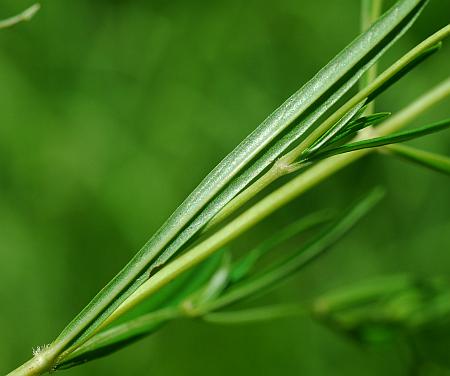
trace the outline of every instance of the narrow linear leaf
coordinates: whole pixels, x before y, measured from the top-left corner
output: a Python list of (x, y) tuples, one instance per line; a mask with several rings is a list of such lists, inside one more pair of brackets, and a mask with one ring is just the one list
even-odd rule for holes
[(359, 141), (330, 149), (311, 157), (315, 160), (326, 158), (335, 155), (368, 148), (372, 148), (407, 141), (444, 130), (450, 126), (450, 118), (430, 125), (418, 128), (413, 130), (385, 136)]
[[(379, 17), (382, 12), (383, 5), (383, 0), (361, 0), (361, 30), (364, 31), (368, 29)], [(362, 89), (375, 79), (377, 72), (377, 64), (374, 64), (361, 78), (359, 82), (359, 88)], [(370, 114), (374, 112), (374, 108), (375, 106), (374, 101), (365, 106), (364, 113), (366, 114)]]
[(364, 106), (364, 100), (355, 106), (342, 117), (333, 127), (314, 143), (304, 152), (305, 155), (314, 154), (318, 150), (322, 148), (329, 143), (335, 138), (346, 128), (348, 124), (354, 117)]
[(228, 252), (224, 252), (222, 257), (222, 261), (220, 266), (212, 276), (208, 282), (203, 289), (201, 289), (200, 293), (195, 295), (195, 304), (201, 304), (207, 302), (216, 298), (224, 290), (227, 285), (229, 281), (231, 266), (231, 254)]
[(365, 109), (365, 106), (358, 106), (359, 109), (353, 118), (342, 123), (342, 126), (337, 125), (330, 129), (330, 131), (325, 135), (329, 135), (324, 141), (313, 145), (314, 147), (307, 148), (302, 154), (302, 158), (309, 157), (320, 152), (321, 150), (325, 149), (334, 144), (353, 138), (356, 134), (359, 131), (370, 126), (376, 125), (392, 114), (388, 112), (383, 112), (361, 117), (356, 117), (359, 113)]
[(450, 158), (446, 156), (414, 148), (410, 146), (402, 145), (391, 145), (385, 148), (389, 154), (399, 157), (406, 160), (445, 174), (450, 176)]
[(274, 234), (244, 256), (233, 265), (229, 280), (233, 283), (236, 283), (248, 275), (262, 257), (279, 245), (284, 242), (299, 234), (328, 221), (331, 219), (331, 213), (328, 211), (319, 211), (321, 212), (316, 212), (302, 218), (287, 226)]
[(347, 138), (356, 136), (354, 135), (361, 130), (371, 126), (375, 126), (383, 121), (392, 114), (389, 112), (382, 112), (363, 117), (349, 123), (347, 127), (327, 144), (323, 147), (328, 147)]
[(375, 113), (367, 116), (361, 117), (349, 123), (347, 127), (342, 131), (346, 132), (353, 132), (353, 133), (360, 130), (372, 125), (375, 125), (382, 121), (391, 115), (391, 112), (378, 112), (380, 113)]

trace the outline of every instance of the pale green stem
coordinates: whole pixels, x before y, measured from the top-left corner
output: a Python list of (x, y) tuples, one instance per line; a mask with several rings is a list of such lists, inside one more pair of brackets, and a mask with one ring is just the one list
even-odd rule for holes
[(36, 3), (21, 13), (17, 15), (7, 19), (3, 20), (0, 21), (0, 29), (2, 29), (14, 26), (18, 23), (31, 20), (36, 13), (40, 8), (40, 4)]
[[(367, 30), (379, 17), (381, 13), (383, 0), (361, 0), (361, 31), (363, 32)], [(360, 89), (364, 88), (374, 81), (377, 75), (377, 64), (375, 63), (363, 76), (360, 81)], [(367, 115), (374, 113), (375, 109), (375, 105), (373, 101), (367, 105), (364, 114)]]
[(238, 195), (232, 200), (215, 216), (212, 219), (203, 230), (204, 233), (209, 230), (222, 221), (259, 193), (277, 179), (283, 176), (296, 171), (299, 169), (300, 165), (294, 164), (286, 164), (279, 158), (270, 169), (246, 189)]
[[(292, 200), (334, 173), (372, 151), (372, 149), (365, 149), (331, 157), (318, 163), (264, 198), (218, 231), (167, 265), (144, 283), (124, 302), (108, 318), (101, 326), (104, 327), (119, 317), (181, 274), (204, 260), (216, 251)], [(424, 95), (395, 115), (378, 128), (377, 135), (383, 135), (391, 133), (406, 125), (414, 118), (450, 94), (450, 78)]]
[(361, 0), (361, 31), (366, 31), (379, 17), (381, 13), (382, 9), (382, 5), (383, 1), (381, 0)]
[(208, 313), (201, 316), (202, 320), (210, 323), (217, 324), (233, 325), (238, 324), (245, 324), (284, 318), (309, 314), (308, 310), (303, 306), (296, 304), (292, 304), (288, 305), (283, 305), (255, 308), (236, 311), (228, 311)]
[(51, 371), (54, 365), (59, 354), (53, 349), (49, 347), (44, 347), (44, 349), (40, 351), (35, 352), (34, 357), (7, 375), (8, 376), (37, 376)]

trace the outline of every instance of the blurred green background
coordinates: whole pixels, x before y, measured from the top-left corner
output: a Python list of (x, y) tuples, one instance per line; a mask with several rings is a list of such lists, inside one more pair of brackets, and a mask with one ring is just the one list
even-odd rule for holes
[[(32, 22), (0, 31), (0, 375), (30, 357), (32, 347), (50, 342), (65, 325), (130, 258), (213, 166), (285, 99), (358, 34), (359, 25), (359, 1), (318, 0), (238, 1), (171, 1), (80, 0), (74, 1), (42, 1), (43, 8)], [(369, 187), (382, 183), (388, 190), (388, 197), (345, 240), (292, 281), (264, 299), (272, 302), (307, 301), (321, 292), (372, 276), (409, 271), (421, 276), (450, 275), (450, 201), (448, 177), (388, 157), (371, 156), (333, 177), (245, 235), (234, 247), (242, 251), (273, 229), (316, 208), (345, 206)], [(68, 375), (293, 375), (405, 375), (408, 371), (408, 358), (397, 345), (387, 345), (372, 349), (362, 348), (315, 322), (304, 319), (286, 319), (271, 323), (226, 328), (188, 321), (173, 323), (160, 332), (114, 355), (64, 372)], [(449, 46), (384, 95), (377, 104), (379, 110), (394, 112), (448, 75)], [(435, 0), (430, 4), (414, 27), (385, 57), (382, 67), (448, 22), (449, 1)], [(425, 149), (450, 154), (449, 133), (414, 142)], [(8, 17), (32, 4), (26, 0), (3, 0), (0, 5), (0, 18)], [(448, 115), (448, 101), (431, 110), (417, 122), (441, 119)]]

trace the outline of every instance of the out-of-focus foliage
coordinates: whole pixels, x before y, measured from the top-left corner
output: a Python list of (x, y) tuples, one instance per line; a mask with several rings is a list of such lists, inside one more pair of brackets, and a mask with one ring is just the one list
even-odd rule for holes
[[(122, 266), (204, 176), (226, 154), (274, 108), (302, 84), (358, 33), (359, 2), (284, 0), (276, 2), (94, 1), (43, 1), (43, 8), (33, 22), (0, 32), (0, 276), (0, 328), (0, 373), (6, 372), (31, 355), (31, 347), (48, 342)], [(349, 284), (364, 277), (395, 272), (412, 272), (423, 277), (450, 273), (450, 236), (448, 178), (393, 159), (375, 156), (356, 164), (256, 228), (235, 246), (244, 250), (265, 234), (327, 203), (343, 202), (375, 183), (384, 182), (389, 192), (387, 199), (360, 228), (288, 286), (261, 300), (267, 301), (306, 300), (337, 285)], [(305, 374), (310, 375), (403, 375), (410, 365), (411, 351), (393, 343), (367, 351), (315, 322), (293, 318), (259, 325), (221, 328), (194, 322), (176, 323), (154, 336), (114, 356), (68, 372), (73, 375), (122, 375), (124, 363), (128, 374), (191, 375)], [(450, 50), (444, 49), (378, 100), (377, 111), (394, 111), (446, 76)], [(449, 21), (447, 1), (432, 1), (415, 26), (388, 55), (395, 57)], [(431, 328), (417, 339), (417, 347), (438, 357), (449, 346), (443, 329)], [(413, 142), (422, 147), (449, 155), (449, 140), (446, 134)], [(23, 0), (4, 0), (0, 6), (0, 15), (11, 16), (31, 4)], [(418, 125), (448, 116), (445, 104), (429, 112)], [(21, 325), (25, 315), (28, 326)], [(297, 72), (295, 78), (285, 72)], [(14, 304), (18, 296), (23, 304)]]
[(450, 284), (448, 278), (438, 277), (427, 279), (420, 279), (407, 275), (380, 277), (373, 280), (356, 283), (316, 299), (313, 308), (313, 312), (317, 318), (339, 332), (348, 335), (352, 338), (366, 345), (375, 345), (401, 339), (406, 346), (411, 347), (413, 365), (432, 363), (446, 367), (450, 366), (447, 349), (449, 344), (450, 322)]

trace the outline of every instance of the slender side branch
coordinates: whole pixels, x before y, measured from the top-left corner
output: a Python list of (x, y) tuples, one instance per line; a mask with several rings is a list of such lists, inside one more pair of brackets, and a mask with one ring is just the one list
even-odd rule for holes
[(34, 351), (34, 357), (7, 375), (8, 376), (38, 376), (51, 371), (52, 370), (58, 355), (59, 354), (49, 347), (44, 347), (42, 350)]
[(0, 20), (0, 29), (11, 27), (21, 22), (27, 21), (31, 20), (40, 8), (40, 4), (36, 3), (21, 13), (17, 15), (4, 20)]
[(292, 304), (288, 305), (283, 305), (264, 307), (235, 311), (228, 311), (207, 313), (201, 317), (203, 321), (215, 324), (229, 325), (253, 323), (258, 322), (290, 317), (308, 315), (309, 313), (308, 309), (301, 305), (297, 304)]
[[(366, 31), (379, 17), (381, 15), (383, 0), (362, 0), (361, 5), (361, 31)], [(360, 90), (367, 86), (374, 81), (377, 75), (377, 64), (374, 64), (362, 77), (360, 81)], [(374, 113), (375, 109), (374, 101), (368, 104), (364, 113), (366, 115)]]

